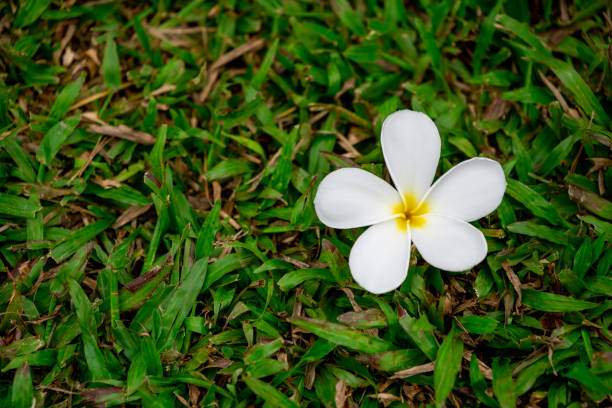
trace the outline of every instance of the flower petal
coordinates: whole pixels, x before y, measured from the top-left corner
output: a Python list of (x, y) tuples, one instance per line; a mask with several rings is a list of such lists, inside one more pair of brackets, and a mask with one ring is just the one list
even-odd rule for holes
[(396, 218), (382, 223), (371, 226), (357, 239), (350, 253), (349, 264), (352, 275), (356, 282), (365, 289), (376, 294), (384, 293), (399, 287), (406, 278), (410, 259), (410, 230), (399, 228)]
[(441, 146), (440, 136), (434, 122), (424, 113), (407, 110), (400, 110), (388, 116), (384, 121), (381, 132), (381, 143), (384, 157), (390, 174), (397, 188), (403, 196), (410, 194), (413, 200), (420, 201), (429, 188), (434, 177), (439, 159)]
[(411, 228), (413, 242), (424, 260), (433, 266), (446, 271), (465, 271), (480, 263), (487, 255), (487, 244), (483, 234), (477, 228), (466, 222), (456, 218), (432, 214), (422, 216), (425, 220), (420, 228)]
[(425, 199), (427, 204), (428, 212), (456, 217), (468, 222), (481, 218), (496, 209), (501, 203), (507, 185), (502, 166), (496, 161), (485, 158), (474, 158), (460, 163), (452, 168), (436, 181), (427, 194)]
[(320, 220), (329, 227), (344, 229), (371, 225), (394, 217), (393, 211), (401, 202), (401, 198), (395, 189), (383, 180), (364, 170), (356, 168), (344, 168), (332, 172), (323, 179), (320, 184), (314, 200), (315, 210)]

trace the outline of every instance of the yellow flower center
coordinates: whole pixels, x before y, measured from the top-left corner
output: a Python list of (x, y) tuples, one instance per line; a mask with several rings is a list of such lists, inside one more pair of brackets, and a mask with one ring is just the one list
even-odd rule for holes
[(400, 214), (396, 219), (397, 226), (402, 232), (406, 232), (408, 230), (408, 226), (415, 228), (421, 228), (427, 220), (422, 216), (428, 213), (428, 207), (426, 202), (419, 204), (414, 194), (406, 193), (404, 196), (404, 200), (402, 203), (398, 204), (393, 207), (393, 214)]

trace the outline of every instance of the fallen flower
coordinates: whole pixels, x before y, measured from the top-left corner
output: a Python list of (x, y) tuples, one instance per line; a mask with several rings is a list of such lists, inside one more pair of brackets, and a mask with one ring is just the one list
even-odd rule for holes
[(400, 110), (388, 116), (384, 121), (381, 132), (381, 142), (384, 159), (397, 190), (383, 180), (364, 170), (356, 168), (345, 168), (334, 171), (325, 177), (320, 184), (314, 201), (316, 213), (326, 226), (342, 229), (370, 226), (356, 241), (350, 253), (349, 266), (354, 280), (368, 291), (378, 294), (390, 291), (400, 286), (407, 276), (412, 241), (425, 261), (437, 268), (448, 271), (465, 271), (480, 263), (487, 255), (487, 243), (482, 233), (469, 223), (487, 215), (500, 205), (506, 186), (505, 175), (499, 162), (485, 158), (475, 158), (459, 163), (442, 176), (431, 186), (440, 156), (441, 141), (437, 128), (431, 119), (423, 113), (406, 110)]

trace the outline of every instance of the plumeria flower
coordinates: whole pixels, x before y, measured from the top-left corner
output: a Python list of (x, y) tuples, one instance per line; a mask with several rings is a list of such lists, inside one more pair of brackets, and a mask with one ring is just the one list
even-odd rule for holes
[(442, 176), (431, 186), (440, 156), (441, 142), (437, 128), (431, 119), (425, 114), (408, 110), (400, 110), (387, 117), (382, 125), (381, 142), (384, 159), (396, 188), (369, 172), (356, 168), (344, 168), (332, 172), (321, 181), (314, 202), (317, 215), (324, 224), (333, 228), (344, 229), (370, 226), (356, 241), (350, 253), (349, 266), (354, 280), (365, 289), (376, 294), (388, 292), (400, 286), (407, 276), (412, 241), (423, 259), (433, 266), (446, 271), (465, 271), (480, 263), (487, 255), (487, 244), (482, 232), (468, 223), (487, 215), (500, 205), (506, 186), (505, 175), (499, 162), (485, 158), (475, 158), (459, 163)]

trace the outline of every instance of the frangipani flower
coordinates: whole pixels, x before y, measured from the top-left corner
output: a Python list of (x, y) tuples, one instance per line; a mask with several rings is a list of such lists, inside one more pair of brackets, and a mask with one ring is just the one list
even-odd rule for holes
[(350, 253), (349, 266), (354, 280), (368, 291), (378, 294), (390, 291), (400, 286), (407, 276), (412, 241), (424, 260), (433, 266), (446, 271), (465, 271), (480, 263), (487, 255), (487, 244), (482, 232), (468, 223), (487, 215), (500, 205), (506, 186), (505, 175), (499, 162), (485, 158), (475, 158), (459, 163), (442, 176), (431, 186), (440, 156), (441, 142), (437, 127), (426, 114), (402, 109), (390, 115), (384, 121), (381, 132), (381, 144), (385, 161), (396, 188), (369, 172), (356, 168), (344, 168), (332, 172), (321, 181), (314, 202), (316, 212), (320, 220), (329, 227), (343, 229), (370, 226), (356, 241)]

